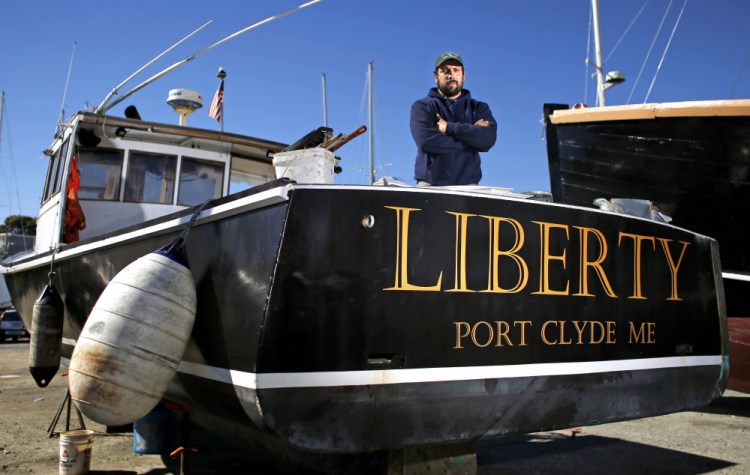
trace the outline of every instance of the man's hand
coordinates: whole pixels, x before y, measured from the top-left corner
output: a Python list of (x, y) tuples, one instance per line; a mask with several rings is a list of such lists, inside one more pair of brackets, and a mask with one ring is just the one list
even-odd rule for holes
[(435, 128), (439, 130), (442, 133), (446, 133), (446, 130), (448, 122), (438, 114), (436, 115), (437, 119), (437, 122), (435, 126)]
[[(446, 130), (448, 122), (438, 114), (436, 114), (437, 120), (435, 127), (437, 129), (442, 133), (446, 133)], [(483, 119), (479, 119), (473, 124), (476, 126), (490, 126), (490, 121)]]

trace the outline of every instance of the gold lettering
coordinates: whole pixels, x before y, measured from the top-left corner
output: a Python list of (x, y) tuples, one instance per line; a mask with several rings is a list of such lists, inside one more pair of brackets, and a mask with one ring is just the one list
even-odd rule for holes
[(541, 332), (541, 337), (545, 344), (550, 345), (555, 345), (557, 344), (556, 339), (554, 342), (548, 339), (546, 335), (546, 330), (548, 326), (548, 325), (552, 324), (556, 325), (558, 323), (555, 321), (547, 321), (542, 325)]
[(525, 335), (526, 327), (532, 323), (531, 321), (514, 321), (514, 326), (521, 324), (521, 342), (519, 346), (527, 346), (525, 338)]
[[(598, 344), (604, 341), (605, 335), (604, 324), (598, 321), (591, 321), (590, 333), (590, 337), (589, 344)], [(595, 338), (595, 328), (599, 329), (599, 335), (600, 335), (598, 339)]]
[(654, 250), (656, 249), (655, 244), (655, 240), (653, 236), (646, 236), (621, 232), (619, 234), (618, 245), (620, 245), (623, 237), (630, 238), (634, 240), (634, 251), (633, 274), (634, 279), (633, 286), (633, 295), (629, 296), (630, 299), (645, 299), (642, 294), (641, 275), (641, 245), (643, 240), (650, 241)]
[[(579, 230), (580, 238), (580, 251), (579, 290), (574, 296), (595, 296), (589, 292), (588, 275), (588, 267), (593, 268), (607, 295), (613, 298), (617, 297), (612, 289), (608, 279), (601, 265), (607, 255), (607, 243), (602, 233), (598, 230), (593, 228), (573, 226)], [(593, 235), (599, 243), (599, 256), (593, 261), (589, 260), (588, 249), (589, 235)]]
[[(578, 340), (576, 344), (582, 344), (582, 338), (583, 340), (582, 334), (586, 327), (589, 322), (588, 321), (584, 321), (582, 326), (579, 325), (580, 321), (573, 321), (574, 326), (578, 335)], [(592, 338), (593, 336), (593, 329), (592, 331)]]
[[(479, 321), (472, 329), (471, 334), (472, 340), (475, 345), (479, 347), (485, 347), (489, 346), (492, 342), (494, 338), (494, 333), (493, 328), (488, 322), (484, 321)], [(481, 325), (488, 327), (488, 337), (486, 343), (482, 344), (479, 343), (476, 336), (477, 328)]]
[(562, 262), (562, 268), (566, 269), (566, 248), (561, 255), (552, 255), (550, 251), (550, 231), (553, 227), (565, 230), (565, 236), (569, 241), (569, 226), (560, 224), (534, 221), (532, 221), (540, 226), (540, 269), (539, 290), (533, 294), (556, 295), (569, 295), (569, 281), (567, 281), (565, 290), (554, 290), (550, 288), (549, 279), (549, 265), (551, 260), (558, 260)]
[(409, 219), (412, 211), (419, 211), (421, 209), (386, 206), (386, 208), (395, 210), (397, 216), (396, 269), (394, 286), (383, 290), (423, 291), (440, 291), (442, 280), (442, 270), (440, 273), (437, 284), (433, 286), (419, 286), (408, 283), (408, 247)]
[(498, 335), (497, 340), (497, 344), (494, 346), (503, 346), (502, 340), (505, 340), (509, 346), (514, 346), (508, 335), (510, 328), (509, 324), (505, 321), (496, 321)]
[(671, 296), (666, 300), (671, 300), (682, 301), (678, 294), (677, 273), (687, 247), (691, 243), (680, 241), (683, 245), (677, 264), (675, 264), (669, 249), (669, 244), (672, 240), (661, 238), (657, 238), (660, 242), (664, 251), (671, 274)]
[(629, 322), (630, 332), (629, 339), (629, 343), (656, 344), (655, 333), (655, 322), (647, 322), (641, 323), (637, 330), (633, 322)]
[[(480, 216), (489, 220), (489, 235), (490, 233), (489, 245), (488, 288), (481, 292), (506, 293), (516, 293), (521, 291), (526, 286), (528, 279), (528, 267), (524, 259), (517, 254), (524, 244), (524, 232), (523, 228), (519, 222), (513, 219), (493, 216)], [(518, 270), (518, 279), (514, 287), (507, 289), (500, 287), (500, 280), (499, 263), (502, 256), (508, 257), (515, 263)], [(506, 222), (512, 227), (515, 232), (515, 241), (512, 247), (505, 251), (500, 250), (500, 226), (502, 222)]]
[(455, 281), (453, 289), (448, 290), (448, 292), (476, 292), (466, 287), (466, 238), (468, 217), (477, 215), (453, 212), (446, 213), (456, 216), (456, 239), (455, 262)]
[[(461, 344), (461, 340), (469, 335), (470, 329), (470, 325), (466, 322), (453, 322), (456, 327), (456, 344), (453, 349), (459, 349), (463, 348)], [(460, 331), (461, 327), (465, 328), (465, 332)]]
[(616, 343), (616, 332), (615, 334), (616, 328), (616, 322), (614, 321), (608, 321), (606, 322), (607, 334), (607, 338), (605, 343), (609, 344), (613, 344)]

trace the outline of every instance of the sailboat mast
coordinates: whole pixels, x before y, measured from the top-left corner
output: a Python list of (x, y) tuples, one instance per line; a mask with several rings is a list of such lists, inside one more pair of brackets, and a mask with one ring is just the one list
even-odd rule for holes
[(324, 126), (327, 127), (328, 125), (327, 101), (326, 90), (326, 76), (324, 72), (322, 75), (322, 92), (323, 110)]
[[(2, 133), (3, 115), (5, 104), (5, 93), (4, 91), (0, 91), (0, 144), (1, 146), (2, 138)], [(0, 153), (2, 149), (0, 146)]]
[(599, 22), (598, 0), (591, 0), (594, 40), (596, 60), (595, 66), (597, 77), (597, 87), (598, 105), (602, 107), (606, 105), (605, 101), (603, 64), (601, 46)]
[(368, 66), (368, 103), (369, 115), (368, 120), (369, 128), (368, 126), (369, 138), (369, 162), (370, 166), (369, 181), (370, 185), (374, 183), (374, 146), (373, 123), (373, 61), (371, 60)]

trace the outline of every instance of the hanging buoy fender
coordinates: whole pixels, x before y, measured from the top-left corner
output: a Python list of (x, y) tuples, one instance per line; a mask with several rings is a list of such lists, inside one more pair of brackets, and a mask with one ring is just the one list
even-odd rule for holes
[(64, 304), (55, 287), (50, 283), (43, 290), (33, 305), (31, 335), (29, 350), (29, 370), (38, 387), (46, 387), (59, 370), (61, 354), (64, 316)]
[(161, 400), (180, 363), (194, 324), (196, 308), (196, 294), (194, 281), (185, 256), (182, 237), (168, 246), (138, 259), (119, 272), (106, 287), (97, 301), (83, 328), (72, 355), (69, 376), (70, 393), (78, 408), (90, 419), (108, 426), (118, 426), (130, 423), (149, 413)]

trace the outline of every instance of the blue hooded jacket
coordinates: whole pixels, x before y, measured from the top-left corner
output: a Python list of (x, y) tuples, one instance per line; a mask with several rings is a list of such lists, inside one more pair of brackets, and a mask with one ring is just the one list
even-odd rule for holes
[[(425, 181), (433, 185), (458, 185), (477, 184), (482, 178), (480, 152), (486, 152), (495, 144), (497, 133), (497, 124), (487, 103), (472, 99), (469, 90), (463, 89), (461, 96), (454, 100), (449, 99), (440, 94), (436, 88), (431, 88), (426, 98), (415, 101), (411, 108), (410, 128), (418, 149), (415, 165), (415, 180)], [(448, 122), (445, 134), (441, 133), (436, 127), (438, 114)], [(489, 121), (490, 126), (475, 126), (475, 122), (481, 119)]]

